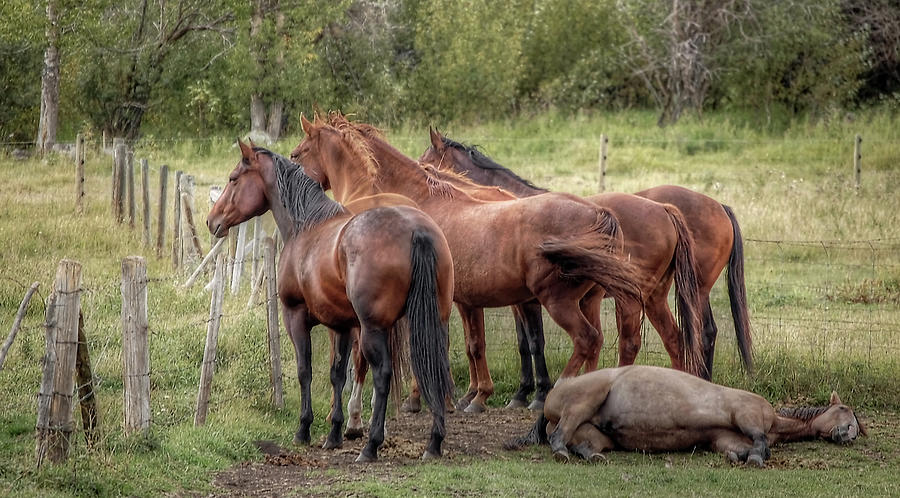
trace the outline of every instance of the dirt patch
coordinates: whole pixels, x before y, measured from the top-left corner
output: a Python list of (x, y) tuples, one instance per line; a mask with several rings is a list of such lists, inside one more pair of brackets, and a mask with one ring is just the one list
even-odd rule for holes
[[(377, 479), (392, 480), (403, 474), (404, 467), (420, 464), (431, 423), (431, 414), (426, 411), (418, 414), (402, 414), (389, 418), (386, 425), (387, 438), (379, 452), (379, 461), (368, 464), (357, 464), (355, 461), (367, 439), (345, 440), (342, 448), (331, 450), (321, 449), (325, 437), (308, 447), (284, 448), (270, 441), (255, 442), (263, 455), (260, 461), (246, 462), (217, 474), (213, 482), (217, 489), (211, 496), (278, 496), (315, 486), (320, 490), (339, 484), (373, 478)], [(537, 416), (530, 411), (495, 408), (481, 414), (452, 413), (447, 416), (447, 435), (443, 448), (443, 460), (449, 462), (466, 458), (493, 459), (506, 454), (515, 455), (502, 449), (504, 442), (527, 433)]]

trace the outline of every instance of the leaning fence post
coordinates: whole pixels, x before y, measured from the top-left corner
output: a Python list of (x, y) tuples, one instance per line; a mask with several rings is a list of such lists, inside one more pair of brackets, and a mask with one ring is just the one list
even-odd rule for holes
[(156, 247), (157, 257), (162, 257), (162, 253), (165, 242), (165, 229), (166, 209), (165, 209), (167, 193), (168, 171), (168, 166), (163, 164), (160, 168), (159, 193), (159, 210)]
[(267, 284), (267, 323), (270, 371), (270, 377), (273, 389), (273, 401), (277, 409), (284, 408), (281, 361), (280, 332), (278, 317), (278, 302), (275, 257), (275, 244), (273, 239), (267, 237), (264, 242), (265, 264), (265, 269)]
[(606, 188), (607, 160), (608, 138), (606, 134), (601, 134), (601, 147), (599, 153), (599, 174), (600, 172), (599, 188), (600, 192), (604, 192)]
[(37, 466), (41, 466), (45, 458), (55, 463), (63, 462), (67, 458), (71, 435), (73, 431), (72, 402), (75, 385), (75, 367), (77, 355), (78, 329), (78, 319), (80, 311), (81, 276), (81, 265), (74, 261), (64, 259), (59, 264), (52, 294), (47, 308), (46, 321), (47, 354), (44, 363), (44, 370), (38, 404), (39, 409), (36, 427), (36, 456)]
[(83, 208), (84, 190), (85, 174), (84, 170), (85, 164), (84, 156), (85, 158), (84, 137), (80, 132), (76, 139), (75, 168), (75, 202), (77, 214), (83, 214)]
[(122, 263), (122, 279), (121, 283), (122, 303), (121, 315), (123, 338), (122, 348), (124, 371), (124, 403), (125, 433), (130, 434), (137, 431), (145, 432), (149, 430), (151, 420), (150, 405), (150, 382), (149, 378), (150, 362), (148, 344), (148, 333), (149, 327), (147, 309), (147, 271), (143, 257), (131, 256), (124, 259)]
[(860, 134), (856, 134), (855, 138), (854, 147), (854, 160), (855, 182), (855, 186), (858, 191), (861, 184), (861, 145), (862, 139)]
[(202, 256), (203, 252), (199, 239), (196, 226), (194, 220), (194, 201), (195, 181), (193, 175), (183, 175), (181, 193), (183, 220), (183, 237), (187, 238), (187, 253), (191, 256), (187, 259), (191, 261)]
[(224, 255), (220, 253), (216, 259), (216, 267), (214, 275), (206, 340), (201, 371), (194, 425), (201, 426), (205, 424), (208, 411), (209, 396), (215, 367), (219, 329), (221, 320), (225, 288)]
[(19, 307), (10, 332), (0, 351), (0, 369), (1, 371), (9, 350), (17, 334), (31, 298), (39, 286), (39, 282), (34, 282), (26, 293)]

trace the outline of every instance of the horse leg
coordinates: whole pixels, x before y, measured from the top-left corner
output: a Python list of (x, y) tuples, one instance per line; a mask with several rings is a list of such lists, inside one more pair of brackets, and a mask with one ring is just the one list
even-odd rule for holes
[(557, 292), (546, 292), (538, 297), (553, 320), (570, 335), (573, 342), (573, 352), (560, 377), (569, 377), (577, 375), (583, 365), (590, 366), (591, 360), (596, 367), (596, 358), (591, 358), (592, 353), (599, 351), (602, 339), (598, 331), (586, 318), (579, 307), (578, 302), (585, 292), (565, 292), (566, 289), (558, 289)]
[(707, 375), (711, 378), (714, 359), (714, 354), (717, 335), (717, 327), (710, 304), (709, 296), (709, 292), (704, 289), (701, 293), (701, 306), (703, 309), (703, 353), (705, 358)]
[(571, 451), (583, 459), (593, 463), (596, 463), (605, 459), (601, 452), (615, 448), (615, 443), (607, 435), (602, 433), (596, 426), (589, 422), (580, 425), (573, 435), (570, 445)]
[(384, 440), (384, 426), (386, 414), (387, 401), (392, 375), (392, 369), (390, 348), (387, 338), (387, 330), (367, 328), (364, 324), (361, 335), (361, 349), (373, 372), (373, 381), (375, 397), (373, 404), (368, 441), (356, 460), (358, 462), (370, 462), (377, 459), (377, 452)]
[(342, 435), (341, 431), (344, 419), (342, 404), (342, 393), (346, 380), (348, 361), (351, 350), (354, 334), (352, 330), (337, 331), (332, 342), (332, 357), (330, 377), (333, 390), (332, 395), (333, 400), (331, 413), (329, 417), (332, 425), (331, 429), (322, 448), (328, 449), (339, 448), (342, 444)]
[(484, 318), (482, 308), (475, 308), (458, 304), (458, 309), (460, 313), (466, 334), (467, 353), (470, 361), (470, 374), (474, 363), (475, 373), (474, 397), (469, 398), (473, 390), (472, 380), (470, 380), (470, 389), (466, 396), (470, 401), (464, 409), (465, 413), (480, 413), (486, 409), (486, 401), (493, 393), (494, 389), (493, 384), (487, 364), (485, 354)]
[(683, 371), (685, 370), (684, 354), (686, 350), (681, 342), (680, 330), (668, 304), (668, 286), (660, 286), (651, 293), (645, 303), (645, 308), (648, 318), (653, 326), (657, 331), (670, 358), (672, 368)]
[(524, 316), (524, 312), (521, 305), (511, 307), (514, 316), (517, 338), (517, 342), (520, 359), (520, 381), (518, 389), (513, 395), (511, 401), (508, 403), (507, 408), (522, 408), (526, 406), (528, 396), (534, 391), (535, 386), (532, 365), (531, 346), (532, 340), (531, 333), (528, 329), (528, 325)]
[(619, 337), (618, 338), (618, 366), (624, 366), (634, 364), (642, 345), (641, 329), (642, 313), (643, 307), (641, 303), (633, 299), (621, 298), (617, 298), (615, 302), (616, 320)]
[(362, 353), (359, 343), (359, 327), (354, 327), (353, 332), (352, 354), (353, 364), (353, 376), (354, 380), (352, 389), (347, 408), (348, 412), (348, 422), (344, 437), (349, 440), (357, 439), (363, 436), (362, 407), (362, 394), (365, 378), (368, 371), (368, 365)]
[(542, 315), (542, 308), (539, 302), (535, 300), (524, 304), (522, 308), (528, 328), (529, 345), (531, 354), (534, 360), (534, 367), (537, 380), (537, 388), (534, 399), (528, 408), (533, 411), (542, 410), (547, 395), (553, 385), (548, 371), (544, 352), (545, 344)]
[(310, 329), (312, 325), (307, 309), (303, 307), (297, 307), (283, 306), (283, 317), (286, 329), (294, 346), (297, 365), (297, 373), (300, 386), (301, 407), (299, 425), (293, 440), (294, 444), (310, 444), (310, 426), (313, 420), (310, 385), (312, 376), (311, 369), (311, 346)]
[(582, 313), (590, 324), (598, 331), (599, 340), (595, 350), (591, 351), (589, 360), (585, 363), (585, 372), (596, 370), (598, 363), (600, 350), (604, 341), (604, 337), (602, 332), (601, 313), (601, 302), (605, 298), (606, 294), (604, 289), (598, 286), (594, 286), (578, 303)]
[(724, 454), (731, 463), (738, 463), (747, 462), (750, 452), (753, 448), (751, 441), (743, 434), (730, 430), (723, 430), (718, 432), (712, 437), (710, 446), (715, 451)]

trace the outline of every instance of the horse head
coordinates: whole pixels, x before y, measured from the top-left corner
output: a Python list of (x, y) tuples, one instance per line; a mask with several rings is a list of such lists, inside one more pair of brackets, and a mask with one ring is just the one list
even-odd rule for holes
[(454, 149), (446, 146), (444, 136), (437, 130), (430, 127), (429, 130), (431, 144), (418, 159), (419, 162), (424, 163), (431, 164), (440, 169), (452, 168), (453, 163), (445, 164), (448, 158), (452, 161), (452, 157), (446, 158), (449, 153), (452, 156)]
[(242, 157), (229, 176), (228, 183), (213, 206), (207, 217), (207, 227), (212, 234), (217, 237), (223, 237), (227, 236), (229, 228), (266, 212), (270, 207), (267, 191), (267, 182), (266, 175), (271, 175), (272, 165), (271, 158), (266, 154), (262, 153), (238, 139)]
[(851, 408), (842, 403), (837, 393), (832, 391), (829, 405), (825, 411), (809, 422), (819, 437), (840, 444), (848, 444), (854, 441), (860, 434), (867, 435), (867, 430), (860, 422)]

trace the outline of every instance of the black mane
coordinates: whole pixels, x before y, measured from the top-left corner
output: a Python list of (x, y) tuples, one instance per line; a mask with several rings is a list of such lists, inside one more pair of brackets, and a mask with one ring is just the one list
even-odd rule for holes
[(329, 219), (345, 212), (343, 206), (330, 198), (325, 194), (320, 184), (305, 174), (302, 166), (293, 163), (286, 158), (267, 149), (255, 147), (254, 152), (262, 153), (270, 157), (275, 168), (277, 184), (280, 193), (281, 201), (291, 216), (295, 224), (295, 233), (300, 233)]
[(443, 135), (442, 139), (444, 146), (453, 148), (467, 154), (475, 166), (484, 169), (501, 171), (507, 174), (517, 181), (532, 189), (545, 191), (547, 190), (533, 184), (528, 180), (522, 178), (511, 170), (499, 164), (489, 157), (482, 153), (478, 145), (467, 145), (456, 141)]
[(782, 408), (777, 412), (780, 416), (807, 421), (811, 420), (828, 410), (829, 406), (820, 406), (818, 407), (786, 407)]

